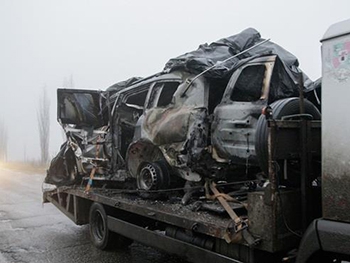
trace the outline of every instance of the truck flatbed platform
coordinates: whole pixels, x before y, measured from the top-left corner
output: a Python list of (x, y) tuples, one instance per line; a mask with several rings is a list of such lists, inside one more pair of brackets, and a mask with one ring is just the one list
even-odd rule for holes
[(90, 192), (86, 193), (84, 187), (60, 187), (53, 191), (44, 193), (44, 198), (56, 205), (77, 224), (83, 224), (87, 223), (81, 215), (74, 213), (73, 207), (75, 202), (82, 202), (95, 201), (111, 207), (149, 218), (186, 229), (194, 230), (196, 232), (223, 239), (227, 230), (232, 225), (232, 219), (226, 214), (213, 213), (205, 211), (196, 211), (194, 205), (182, 205), (179, 199), (175, 200), (160, 200), (144, 199), (135, 194), (126, 194), (118, 190), (111, 189), (93, 188)]
[[(241, 249), (246, 250), (250, 248), (243, 244), (240, 249), (236, 251), (229, 249), (229, 244), (224, 239), (225, 235), (233, 225), (233, 221), (227, 214), (202, 211), (195, 211), (194, 205), (181, 205), (181, 198), (174, 200), (160, 200), (144, 199), (136, 194), (127, 194), (115, 189), (92, 188), (89, 192), (85, 192), (85, 188), (78, 186), (69, 187), (65, 186), (49, 191), (44, 192), (44, 202), (50, 202), (54, 205), (73, 221), (78, 225), (91, 224), (89, 216), (90, 207), (95, 203), (102, 204), (106, 209), (107, 213), (108, 229), (132, 239), (148, 245), (156, 247), (169, 253), (177, 254), (193, 262), (209, 262), (208, 259), (218, 262), (241, 262), (234, 259), (229, 255), (225, 255), (225, 251), (231, 251), (238, 254)], [(184, 236), (186, 232), (195, 233), (186, 240), (182, 240), (178, 236)], [(150, 222), (154, 222), (158, 229), (152, 229)], [(171, 231), (174, 236), (169, 236), (166, 232)], [(243, 207), (237, 206), (239, 211)], [(244, 242), (243, 239), (238, 242)]]

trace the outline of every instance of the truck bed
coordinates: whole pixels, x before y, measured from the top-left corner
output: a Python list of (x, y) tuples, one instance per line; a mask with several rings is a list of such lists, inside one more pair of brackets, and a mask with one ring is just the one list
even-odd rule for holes
[[(108, 229), (121, 235), (148, 245), (156, 247), (175, 254), (182, 255), (194, 262), (279, 262), (281, 257), (297, 247), (300, 241), (300, 233), (305, 218), (300, 216), (302, 209), (306, 208), (305, 201), (301, 200), (302, 193), (306, 191), (303, 187), (277, 187), (277, 175), (274, 169), (270, 169), (267, 186), (259, 186), (261, 182), (254, 180), (256, 188), (247, 187), (249, 181), (235, 181), (227, 184), (240, 184), (245, 187), (233, 187), (221, 184), (217, 186), (222, 193), (227, 194), (230, 190), (233, 195), (240, 194), (240, 190), (245, 191), (245, 197), (238, 202), (227, 202), (226, 207), (217, 201), (206, 198), (204, 191), (199, 191), (187, 205), (182, 205), (181, 198), (184, 194), (184, 188), (179, 189), (163, 198), (147, 199), (141, 197), (138, 191), (125, 189), (127, 185), (123, 182), (111, 189), (97, 186), (102, 185), (113, 187), (110, 183), (104, 182), (94, 185), (87, 193), (84, 186), (87, 182), (82, 182), (81, 186), (63, 186), (51, 191), (44, 192), (44, 202), (49, 202), (53, 204), (78, 225), (88, 224), (90, 207), (95, 202), (102, 204), (107, 212)], [(300, 152), (300, 121), (269, 121), (271, 141), (270, 150), (269, 164), (275, 159), (286, 159), (290, 154)], [(307, 122), (306, 138), (311, 138), (306, 145), (310, 156), (314, 153), (318, 153), (320, 133), (319, 122)], [(229, 212), (230, 208), (245, 222), (244, 230), (238, 228)], [(316, 203), (315, 196), (320, 196), (318, 186), (306, 190), (312, 198), (310, 205)], [(308, 178), (306, 169), (302, 169), (301, 173), (294, 178), (301, 178), (303, 182)], [(216, 193), (211, 189), (212, 195), (218, 197), (221, 193)], [(163, 191), (172, 191), (176, 189), (167, 189)], [(280, 138), (295, 138), (284, 140)]]
[[(179, 199), (169, 200), (158, 200), (144, 199), (136, 194), (127, 194), (123, 193), (119, 190), (98, 188), (92, 188), (90, 192), (86, 193), (84, 187), (60, 187), (55, 190), (44, 193), (44, 200), (52, 203), (73, 220), (77, 224), (86, 224), (87, 215), (85, 216), (82, 215), (83, 211), (77, 214), (78, 211), (74, 212), (73, 207), (73, 202), (79, 202), (83, 203), (95, 201), (103, 204), (112, 207), (138, 215), (169, 224), (194, 231), (214, 237), (223, 239), (228, 228), (231, 224), (232, 220), (227, 214), (202, 211), (195, 211), (196, 204), (182, 205)], [(238, 210), (243, 206), (237, 206)]]

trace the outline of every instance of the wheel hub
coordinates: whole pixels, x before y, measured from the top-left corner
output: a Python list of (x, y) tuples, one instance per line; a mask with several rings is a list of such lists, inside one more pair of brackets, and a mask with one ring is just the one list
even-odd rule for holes
[(150, 164), (147, 164), (146, 166), (141, 169), (140, 174), (140, 180), (139, 178), (140, 187), (145, 190), (150, 190), (156, 187), (157, 183), (157, 172), (154, 166)]

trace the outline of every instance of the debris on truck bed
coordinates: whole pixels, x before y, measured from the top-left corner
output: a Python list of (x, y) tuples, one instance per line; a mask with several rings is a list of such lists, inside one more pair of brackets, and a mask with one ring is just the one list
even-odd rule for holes
[[(270, 41), (264, 42), (257, 30), (249, 28), (239, 34), (200, 46), (197, 50), (169, 60), (163, 71), (146, 78), (133, 78), (118, 83), (103, 91), (93, 90), (57, 89), (58, 107), (57, 117), (65, 132), (67, 139), (58, 154), (51, 162), (45, 182), (60, 186), (64, 185), (81, 184), (83, 178), (90, 179), (83, 182), (90, 184), (99, 178), (123, 182), (133, 182), (131, 188), (149, 192), (179, 187), (186, 190), (181, 202), (186, 203), (197, 191), (187, 190), (204, 185), (206, 181), (216, 181), (232, 182), (244, 180), (254, 181), (259, 176), (266, 179), (267, 159), (267, 118), (281, 119), (288, 116), (299, 119), (299, 86), (302, 85), (305, 92), (314, 89), (314, 83), (300, 70), (297, 58), (286, 50)], [(298, 156), (294, 155), (285, 157), (285, 167), (284, 184), (293, 185), (296, 179), (292, 171), (298, 164)], [(307, 118), (320, 119), (320, 112), (311, 102), (305, 101)], [(271, 109), (269, 116), (262, 113), (264, 108)], [(202, 206), (207, 209), (211, 206)]]

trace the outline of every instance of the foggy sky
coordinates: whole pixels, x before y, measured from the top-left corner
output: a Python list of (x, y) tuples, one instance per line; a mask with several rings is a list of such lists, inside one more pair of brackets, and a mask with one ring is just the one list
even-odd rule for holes
[(27, 159), (39, 159), (40, 151), (37, 118), (38, 101), (41, 92), (45, 86), (51, 99), (51, 124), (50, 155), (55, 155), (62, 141), (62, 134), (56, 120), (56, 89), (63, 85), (64, 80), (72, 75), (76, 88), (104, 89), (116, 82), (135, 76), (146, 76), (161, 71), (167, 60), (197, 48), (199, 44), (212, 41), (238, 33), (248, 27), (253, 27), (260, 31), (263, 38), (269, 38), (297, 56), (302, 69), (314, 80), (321, 76), (320, 40), (330, 24), (346, 19), (350, 4), (349, 0), (295, 1), (285, 1), (277, 0), (269, 1), (223, 0), (219, 1), (197, 0), (162, 1), (158, 0), (141, 1), (129, 0), (89, 0), (0, 0), (0, 117), (7, 125), (9, 141), (8, 146), (9, 160), (23, 160), (25, 155)]

